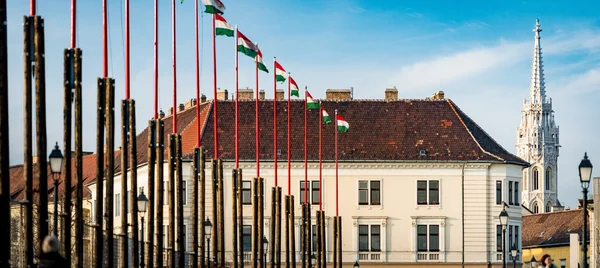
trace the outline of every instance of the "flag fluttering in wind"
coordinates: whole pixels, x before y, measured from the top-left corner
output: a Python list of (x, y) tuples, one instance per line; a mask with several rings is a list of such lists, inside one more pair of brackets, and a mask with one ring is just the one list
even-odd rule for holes
[[(219, 0), (202, 0), (202, 2), (206, 9), (205, 8), (205, 13), (216, 14), (223, 14), (225, 10), (225, 7), (223, 3)], [(181, 1), (183, 4), (183, 0)]]
[(306, 92), (307, 96), (306, 97), (306, 107), (308, 110), (313, 109), (317, 109), (321, 106), (320, 105), (318, 102), (314, 101), (313, 97), (311, 95), (307, 90)]
[(348, 123), (343, 117), (338, 114), (337, 115), (337, 121), (338, 131), (341, 132), (347, 132), (349, 128), (349, 124)]
[(215, 33), (218, 37), (219, 35), (224, 36), (233, 37), (234, 33), (234, 28), (230, 25), (227, 22), (221, 15), (217, 14), (215, 16)]
[(326, 111), (324, 107), (322, 106), (321, 105), (321, 109), (323, 121), (324, 124), (330, 124), (332, 122), (329, 115)]
[(298, 86), (293, 78), (291, 76), (289, 77), (290, 81), (290, 91), (291, 91), (290, 95), (293, 96), (299, 97), (299, 90)]
[(263, 61), (262, 53), (259, 48), (256, 57), (256, 58), (258, 65), (258, 69), (263, 71), (267, 73), (269, 73), (269, 72), (266, 66)]
[(283, 67), (276, 61), (275, 62), (276, 81), (278, 82), (282, 82), (286, 81), (287, 74)]
[(246, 55), (252, 58), (253, 58), (257, 55), (258, 51), (258, 49), (255, 44), (254, 44), (244, 35), (238, 30), (237, 34), (238, 36), (237, 44), (237, 48), (238, 52), (241, 52)]

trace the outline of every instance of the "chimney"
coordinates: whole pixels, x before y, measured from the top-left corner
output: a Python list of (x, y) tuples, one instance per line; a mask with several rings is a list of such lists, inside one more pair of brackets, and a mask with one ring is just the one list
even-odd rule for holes
[(329, 100), (340, 100), (347, 101), (351, 100), (351, 90), (349, 89), (327, 89), (326, 92), (326, 99)]
[(225, 89), (218, 89), (217, 92), (217, 100), (228, 100), (228, 91)]
[(185, 102), (185, 109), (188, 109), (195, 106), (196, 104), (196, 99), (194, 98), (191, 99)]
[(180, 103), (178, 107), (178, 112), (185, 110), (185, 105), (182, 103)]
[(265, 100), (265, 90), (263, 89), (262, 88), (259, 92), (259, 99), (261, 100)]
[(238, 89), (238, 96), (239, 100), (252, 100), (254, 94), (253, 89), (245, 88), (247, 89)]
[(173, 114), (173, 107), (170, 107), (168, 111), (168, 116), (174, 115)]
[(207, 101), (206, 95), (202, 94), (200, 99), (201, 101), (201, 103), (203, 103)]
[(159, 113), (159, 119), (161, 119), (165, 117), (165, 114), (163, 110), (161, 109)]
[(439, 100), (443, 100), (444, 98), (444, 93), (443, 91), (439, 91), (434, 94), (428, 99)]
[(276, 100), (284, 100), (284, 90), (282, 89), (277, 89), (276, 92)]
[(396, 88), (397, 87), (392, 87), (394, 88), (387, 88), (385, 91), (385, 100), (391, 101), (398, 100), (398, 92)]

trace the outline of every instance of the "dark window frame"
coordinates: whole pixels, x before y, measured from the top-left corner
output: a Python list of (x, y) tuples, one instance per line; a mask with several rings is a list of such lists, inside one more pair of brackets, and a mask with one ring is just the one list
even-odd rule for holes
[[(359, 232), (358, 236), (359, 241), (358, 242), (359, 252), (368, 252), (370, 247), (369, 238), (369, 225), (362, 224), (358, 226), (358, 232)], [(366, 241), (366, 245), (363, 245), (363, 240)]]
[(539, 188), (539, 171), (537, 167), (533, 169), (533, 190), (538, 190)]
[[(429, 205), (438, 205), (440, 204), (439, 187), (440, 189), (439, 183), (440, 185), (439, 180), (429, 180), (428, 183), (428, 188), (429, 186), (428, 193), (428, 199)], [(432, 193), (436, 193), (435, 194), (437, 200), (434, 200), (433, 196), (432, 198)], [(432, 185), (432, 184), (436, 184), (434, 188)]]
[[(367, 180), (359, 180), (358, 185), (358, 204), (361, 205), (369, 205), (369, 181)], [(361, 193), (364, 192), (365, 198), (365, 199), (363, 202), (361, 199)], [(367, 186), (365, 187), (361, 187), (362, 182), (363, 183)]]
[(497, 226), (496, 235), (496, 242), (497, 252), (502, 252), (502, 225), (495, 225)]
[(501, 205), (502, 203), (503, 198), (502, 197), (502, 182), (503, 181), (499, 180), (497, 181), (496, 182), (496, 205)]
[(514, 196), (513, 200), (515, 205), (519, 205), (520, 204), (519, 197), (519, 182), (514, 182)]
[[(370, 181), (369, 182), (369, 193), (370, 195), (368, 199), (370, 203), (370, 205), (381, 205), (381, 180), (372, 180)], [(377, 197), (378, 201), (376, 201), (375, 202), (374, 197)], [(377, 186), (373, 185), (375, 184), (379, 184)]]
[(310, 200), (311, 200), (312, 205), (319, 205), (320, 201), (320, 182), (317, 180), (312, 180), (314, 181), (310, 181), (310, 183), (311, 191), (310, 189), (311, 196)]
[(509, 198), (509, 205), (513, 205), (514, 204), (513, 201), (513, 182), (511, 181), (508, 182), (509, 184), (508, 194)]
[[(428, 204), (427, 191), (427, 181), (425, 180), (418, 180), (417, 183), (417, 204), (420, 205), (426, 205)], [(424, 193), (424, 199), (420, 199), (423, 195)], [(422, 186), (424, 183), (425, 187)]]
[[(241, 195), (243, 205), (251, 205), (252, 203), (252, 181), (247, 180), (243, 180), (242, 183), (242, 197)], [(245, 198), (243, 197), (248, 196), (248, 200), (243, 199)], [(244, 186), (246, 185), (247, 187)]]
[[(428, 225), (417, 225), (417, 251), (420, 252), (428, 252)], [(424, 242), (424, 246), (422, 243), (420, 242)]]
[[(440, 234), (440, 226), (435, 224), (433, 224), (428, 226), (428, 232), (429, 230), (428, 239), (428, 246), (429, 252), (439, 252), (440, 250), (440, 238), (439, 240)], [(435, 232), (434, 231), (433, 233), (434, 229), (436, 229)]]

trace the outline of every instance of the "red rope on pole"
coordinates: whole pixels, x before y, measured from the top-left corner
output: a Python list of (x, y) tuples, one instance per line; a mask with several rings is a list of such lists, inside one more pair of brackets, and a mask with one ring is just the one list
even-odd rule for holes
[[(158, 0), (154, 0), (154, 119), (158, 119)], [(107, 0), (103, 0), (104, 2)]]
[(201, 125), (199, 121), (200, 119), (200, 78), (199, 55), (199, 16), (199, 1), (195, 1), (195, 24), (196, 58), (196, 121), (197, 125), (196, 129), (197, 135), (196, 147), (200, 147), (201, 131)]
[(173, 120), (172, 133), (175, 134), (177, 133), (177, 124), (176, 120), (178, 108), (177, 105), (177, 81), (176, 58), (176, 5), (175, 0), (172, 0), (172, 56), (173, 78)]
[(288, 195), (291, 195), (291, 137), (290, 139), (291, 131), (291, 127), (290, 122), (291, 114), (290, 109), (291, 111), (291, 85), (290, 87), (291, 76), (289, 72), (288, 73), (288, 97), (287, 104), (288, 102), (287, 121), (287, 142), (288, 148), (287, 152), (288, 168)]
[(322, 124), (323, 118), (323, 113), (321, 109), (319, 119), (319, 210), (322, 210), (322, 159), (322, 130), (323, 122)]
[(239, 120), (239, 113), (238, 90), (239, 86), (238, 73), (238, 61), (239, 63), (237, 48), (237, 41), (238, 35), (237, 26), (236, 24), (235, 37), (235, 43), (234, 41), (235, 49), (235, 104), (235, 168), (238, 169), (239, 167), (239, 130), (238, 128), (239, 124), (238, 118)]
[(277, 70), (276, 63), (276, 59), (274, 56), (274, 70), (273, 74), (274, 82), (274, 93), (273, 106), (274, 112), (273, 116), (274, 120), (274, 132), (273, 136), (274, 138), (273, 143), (274, 149), (273, 150), (274, 158), (274, 180), (275, 186), (278, 186), (277, 165), (277, 103), (276, 76)]
[(30, 16), (36, 16), (36, 0), (30, 0)]
[(130, 34), (129, 29), (130, 31), (129, 10), (129, 0), (125, 0), (125, 97), (126, 99), (130, 99), (130, 42), (129, 44), (130, 38)]
[(338, 201), (339, 203), (338, 192), (338, 127), (337, 112), (337, 108), (335, 111), (335, 168), (336, 188), (336, 216), (339, 216), (339, 206)]
[(107, 33), (108, 26), (107, 23), (107, 0), (102, 0), (102, 17), (103, 15), (102, 22), (103, 29), (102, 31), (103, 53), (103, 77), (108, 77), (108, 51), (107, 38), (108, 40)]
[[(256, 155), (256, 177), (260, 179), (260, 158), (259, 149), (260, 141), (259, 136), (260, 138), (259, 119), (259, 88), (258, 90), (259, 85), (258, 76), (259, 72), (258, 65), (258, 61), (256, 57), (255, 61), (256, 67), (256, 90), (255, 111), (255, 141), (256, 145), (255, 149)], [(237, 45), (237, 41), (236, 39), (236, 43)]]
[(213, 106), (214, 104), (213, 110), (214, 130), (213, 128), (214, 142), (214, 159), (218, 159), (218, 118), (217, 113), (218, 115), (217, 104), (217, 91), (216, 58), (216, 42), (215, 25), (215, 21), (216, 17), (213, 13), (212, 20), (212, 33), (213, 41), (212, 46), (213, 44), (213, 87), (214, 99)]
[(307, 163), (308, 165), (307, 146), (307, 93), (308, 95), (306, 86), (305, 88), (305, 92), (304, 113), (304, 157), (305, 177), (305, 194), (304, 192), (305, 198), (305, 204), (308, 204), (308, 168)]
[(71, 0), (71, 30), (70, 28), (71, 33), (71, 37), (70, 44), (71, 48), (75, 48), (76, 46), (76, 0)]

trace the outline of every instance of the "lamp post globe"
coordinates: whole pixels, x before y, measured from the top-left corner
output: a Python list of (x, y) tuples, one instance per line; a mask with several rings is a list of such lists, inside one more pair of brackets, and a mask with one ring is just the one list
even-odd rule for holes
[(354, 265), (352, 266), (355, 268), (359, 268), (360, 266), (358, 262), (359, 261), (355, 261)]
[(141, 219), (141, 243), (140, 252), (141, 260), (140, 267), (144, 267), (145, 265), (144, 261), (145, 259), (144, 248), (145, 250), (144, 235), (144, 217), (147, 210), (147, 206), (149, 201), (145, 194), (143, 192), (143, 188), (140, 194), (137, 198), (138, 212), (140, 213)]
[(582, 187), (587, 188), (588, 188), (590, 180), (591, 180), (593, 166), (588, 158), (587, 153), (588, 152), (586, 152), (579, 166), (579, 173), (580, 181), (582, 185)]
[(514, 243), (511, 247), (511, 254), (513, 262), (513, 268), (516, 268), (516, 262), (517, 258), (518, 250), (515, 244)]
[(535, 267), (537, 265), (537, 261), (533, 255), (530, 262), (531, 263), (531, 267)]
[(60, 174), (62, 169), (62, 163), (64, 158), (62, 153), (59, 148), (58, 142), (56, 142), (56, 144), (54, 148), (51, 152), (49, 156), (50, 167), (53, 174)]
[(265, 250), (264, 255), (264, 260), (263, 262), (266, 268), (267, 260), (266, 262), (267, 253), (269, 249), (269, 243), (266, 237), (264, 235), (263, 238), (263, 246)]
[(210, 240), (212, 228), (212, 223), (208, 218), (208, 216), (203, 225), (204, 227), (205, 235), (207, 242), (207, 253), (206, 266), (209, 267), (210, 267)]
[(506, 268), (506, 251), (505, 253), (506, 248), (505, 243), (505, 235), (509, 216), (506, 210), (504, 209), (500, 212), (499, 218), (502, 228), (502, 268)]
[(58, 237), (58, 179), (62, 170), (62, 163), (64, 158), (60, 150), (57, 141), (54, 148), (51, 152), (49, 156), (50, 167), (54, 182), (54, 211), (53, 215), (54, 219), (54, 236)]

